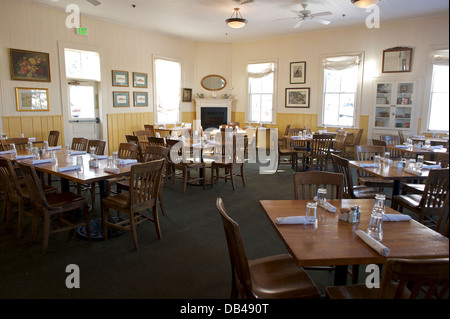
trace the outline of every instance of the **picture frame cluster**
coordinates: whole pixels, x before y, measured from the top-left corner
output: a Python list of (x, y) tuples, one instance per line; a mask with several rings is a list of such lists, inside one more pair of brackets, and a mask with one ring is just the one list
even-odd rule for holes
[[(310, 88), (285, 88), (285, 108), (310, 108)], [(306, 84), (306, 61), (301, 61), (299, 62), (290, 62), (290, 84)]]
[[(120, 70), (112, 70), (112, 87), (129, 87), (129, 72)], [(113, 107), (130, 107), (130, 93), (125, 91), (113, 91)], [(148, 89), (148, 74), (140, 72), (132, 72), (132, 87), (138, 89)], [(148, 107), (148, 91), (133, 91), (133, 107)]]

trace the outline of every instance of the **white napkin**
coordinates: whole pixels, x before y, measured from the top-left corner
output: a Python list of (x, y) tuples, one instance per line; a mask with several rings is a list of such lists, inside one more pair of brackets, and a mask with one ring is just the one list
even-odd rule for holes
[(79, 165), (74, 165), (72, 166), (67, 166), (59, 167), (58, 170), (60, 172), (68, 171), (73, 170), (77, 170), (81, 169), (81, 166)]
[(31, 164), (35, 165), (36, 164), (51, 163), (53, 162), (53, 159), (51, 158), (47, 158), (49, 159), (43, 159), (33, 160), (32, 159)]
[(71, 150), (70, 153), (70, 155), (81, 155), (86, 154), (86, 151), (79, 151)]
[(359, 167), (366, 168), (378, 168), (379, 166), (379, 164), (371, 163), (362, 163), (364, 164), (359, 164)]
[(378, 241), (368, 235), (368, 234), (361, 230), (358, 230), (354, 232), (367, 244), (376, 251), (383, 256), (388, 256), (390, 252), (389, 248), (388, 248), (382, 244)]
[(14, 150), (9, 150), (5, 151), (0, 151), (0, 155), (6, 155), (14, 153)]
[(62, 148), (62, 146), (55, 146), (53, 147), (48, 147), (49, 152), (50, 151), (63, 149)]
[(16, 160), (25, 159), (33, 158), (35, 156), (31, 154), (29, 155), (16, 155)]
[(415, 175), (420, 176), (423, 174), (421, 173), (423, 172), (419, 171), (413, 169), (407, 168), (403, 168), (403, 170), (409, 173)]
[(425, 138), (425, 136), (423, 135), (414, 135), (413, 138)]
[(108, 157), (108, 155), (97, 155), (97, 159), (100, 160), (107, 159)]
[(323, 209), (324, 207), (327, 211), (335, 213), (334, 212), (336, 211), (336, 207), (335, 207), (331, 204), (329, 202), (325, 202)]
[(35, 142), (36, 141), (36, 137), (32, 137), (28, 138), (28, 141)]
[(119, 173), (119, 168), (115, 167), (108, 167), (104, 168), (104, 171), (107, 172), (116, 174)]
[(308, 222), (305, 220), (305, 216), (289, 216), (287, 217), (282, 217), (276, 218), (276, 223), (281, 225), (282, 224), (312, 224), (315, 222)]
[(117, 163), (121, 165), (131, 164), (133, 163), (137, 163), (137, 160), (135, 159), (117, 159)]
[(303, 138), (300, 136), (291, 136), (290, 138), (293, 140), (299, 140)]
[(410, 147), (407, 145), (395, 145), (396, 148), (406, 149)]
[(443, 148), (445, 146), (441, 145), (436, 145), (432, 146), (423, 146), (422, 149), (430, 150), (439, 149)]
[(423, 164), (422, 170), (423, 169), (434, 169), (438, 168), (437, 169), (441, 168), (441, 165), (439, 164), (434, 164), (426, 165), (428, 164)]
[(396, 221), (409, 221), (412, 219), (411, 216), (402, 214), (384, 214), (382, 220), (383, 222)]

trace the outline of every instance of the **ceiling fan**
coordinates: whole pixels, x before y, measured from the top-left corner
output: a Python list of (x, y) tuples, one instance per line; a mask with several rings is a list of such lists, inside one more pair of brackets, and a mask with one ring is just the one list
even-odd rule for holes
[(296, 17), (291, 18), (277, 19), (278, 20), (295, 19), (299, 20), (294, 26), (293, 28), (297, 28), (301, 26), (304, 21), (306, 21), (310, 20), (315, 21), (324, 25), (327, 25), (331, 23), (330, 21), (322, 19), (317, 19), (317, 17), (321, 17), (325, 16), (332, 15), (332, 12), (328, 11), (316, 13), (311, 13), (311, 11), (306, 9), (307, 8), (307, 4), (306, 3), (302, 3), (303, 10), (290, 10), (298, 16)]

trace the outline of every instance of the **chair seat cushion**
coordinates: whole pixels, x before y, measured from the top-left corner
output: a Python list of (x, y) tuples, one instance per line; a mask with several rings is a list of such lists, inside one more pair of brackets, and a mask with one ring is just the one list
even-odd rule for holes
[(259, 298), (267, 299), (282, 298), (319, 298), (320, 292), (304, 270), (299, 266), (296, 263), (290, 255), (284, 254), (282, 255), (272, 256), (254, 260), (249, 260), (249, 264), (254, 294)]

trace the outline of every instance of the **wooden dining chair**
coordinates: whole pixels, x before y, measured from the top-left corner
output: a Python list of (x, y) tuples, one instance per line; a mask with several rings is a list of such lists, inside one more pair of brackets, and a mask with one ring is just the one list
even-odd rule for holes
[[(367, 173), (361, 170), (357, 170), (357, 184), (360, 185), (365, 185), (365, 186), (378, 188), (380, 192), (386, 187), (393, 187), (394, 181), (381, 179)], [(384, 156), (385, 148), (380, 145), (359, 145), (355, 147), (356, 155), (356, 159), (359, 161), (373, 161), (375, 156)]]
[[(139, 248), (136, 230), (137, 226), (144, 222), (149, 221), (154, 223), (158, 238), (162, 238), (158, 216), (158, 200), (164, 160), (162, 159), (143, 163), (136, 164), (131, 166), (129, 186), (128, 192), (120, 193), (114, 196), (110, 196), (102, 200), (102, 212), (104, 232), (104, 238), (108, 240), (108, 228), (111, 227), (131, 232), (135, 249), (138, 250)], [(108, 216), (110, 208), (119, 212), (127, 214), (127, 218), (117, 223), (113, 223), (109, 221)], [(152, 216), (146, 214), (148, 210), (152, 210)]]
[(136, 144), (138, 149), (138, 161), (141, 162), (143, 161), (143, 148), (141, 143), (140, 142), (138, 137), (134, 135), (125, 135), (125, 136), (127, 143), (129, 143)]
[(323, 134), (315, 134), (310, 144), (310, 150), (305, 153), (302, 160), (303, 164), (303, 171), (309, 170), (313, 170), (328, 171), (328, 160), (330, 155), (330, 151), (333, 139), (333, 135)]
[(308, 275), (301, 267), (297, 265), (292, 255), (286, 254), (266, 257), (252, 260), (248, 260), (240, 231), (239, 226), (226, 212), (223, 202), (221, 198), (217, 198), (216, 205), (218, 209), (222, 220), (225, 233), (231, 265), (232, 278), (231, 297), (233, 299), (239, 297), (243, 299), (291, 299), (298, 298), (303, 299), (320, 298), (320, 292)]
[(403, 194), (394, 196), (393, 201), (392, 208), (400, 212), (405, 208), (419, 215), (419, 222), (424, 223), (426, 218), (429, 218), (430, 222), (434, 223), (432, 216), (439, 216), (441, 212), (446, 197), (448, 193), (449, 185), (449, 168), (444, 168), (442, 169), (431, 169), (427, 178), (424, 190), (424, 192), (420, 194)]
[(55, 130), (51, 130), (49, 133), (48, 139), (47, 139), (49, 148), (50, 147), (54, 147), (58, 145), (58, 143), (60, 132)]
[(369, 288), (365, 283), (361, 284), (342, 286), (331, 286), (326, 288), (326, 294), (328, 298), (333, 299), (447, 299), (449, 290), (449, 258), (435, 259), (411, 259), (389, 258), (384, 262), (380, 283), (380, 289)]
[(436, 231), (445, 236), (449, 239), (449, 194), (447, 194), (446, 198), (443, 205), (436, 227)]
[(353, 139), (347, 139), (345, 143), (344, 150), (344, 154), (341, 156), (348, 159), (350, 154), (354, 157), (352, 158), (356, 158), (355, 150), (355, 146), (360, 145), (361, 143), (362, 136), (364, 131), (364, 129), (359, 129), (356, 135), (353, 135)]
[[(222, 144), (222, 153), (219, 161), (213, 161), (211, 164), (211, 187), (213, 187), (215, 182), (219, 179), (224, 179), (226, 183), (230, 179), (233, 191), (235, 190), (235, 186), (234, 177), (241, 177), (242, 183), (245, 188), (245, 179), (244, 166), (246, 149), (248, 148), (248, 136), (237, 137), (234, 133), (232, 137), (231, 146), (226, 142)], [(231, 153), (229, 158), (226, 153), (227, 147)], [(220, 175), (221, 170), (223, 170), (225, 174)], [(239, 169), (238, 173), (234, 172)]]
[(302, 199), (309, 200), (313, 200), (316, 195), (319, 188), (327, 188), (327, 199), (342, 199), (343, 195), (344, 181), (343, 173), (339, 173), (320, 171), (307, 171), (305, 172), (297, 172), (293, 174), (294, 190), (294, 199), (297, 200)]
[[(29, 194), (23, 179), (20, 180), (12, 163), (8, 158), (0, 158), (0, 175), (1, 185), (4, 192), (4, 205), (2, 220), (6, 220), (6, 228), (8, 228), (13, 214), (14, 207), (18, 205), (17, 232), (17, 237), (20, 238), (23, 231), (23, 219), (24, 215), (32, 216), (34, 214), (25, 209), (25, 205), (31, 204)], [(43, 184), (42, 188), (45, 194), (57, 193), (57, 188)]]
[(441, 168), (447, 168), (449, 165), (449, 152), (447, 151), (446, 153), (442, 153), (442, 152), (436, 154), (435, 160), (433, 161), (426, 160), (425, 159), (424, 164), (432, 165), (441, 163)]
[(147, 138), (153, 136), (151, 131), (149, 130), (136, 130), (138, 131), (133, 131), (133, 135), (137, 136), (140, 141), (145, 143), (146, 142), (148, 141)]
[(398, 130), (398, 132), (399, 144), (403, 144), (405, 141), (404, 135), (402, 131), (400, 130)]
[[(183, 193), (185, 193), (187, 186), (187, 182), (202, 182), (203, 188), (206, 189), (206, 164), (203, 162), (199, 163), (189, 160), (189, 156), (184, 153), (181, 145), (180, 145), (178, 140), (172, 140), (170, 139), (166, 141), (169, 148), (168, 165), (171, 167), (169, 168), (171, 175), (171, 182), (173, 188), (177, 170), (182, 172), (183, 182)], [(190, 172), (197, 172), (196, 176), (192, 176)], [(185, 152), (189, 152), (191, 150), (185, 149)]]
[(402, 158), (402, 153), (399, 151), (395, 150), (391, 150), (387, 149), (387, 146), (390, 145), (397, 145), (401, 144), (400, 141), (399, 136), (397, 135), (387, 134), (383, 134), (381, 135), (380, 136), (380, 140), (385, 142), (386, 144), (386, 152), (389, 151), (390, 153), (390, 158), (393, 159), (398, 159)]
[(156, 146), (161, 146), (165, 147), (166, 146), (165, 139), (162, 137), (149, 137), (151, 136), (147, 137), (148, 143), (147, 145)]
[[(39, 218), (42, 218), (44, 223), (43, 229), (42, 252), (45, 253), (47, 249), (50, 235), (62, 231), (73, 230), (81, 226), (86, 226), (87, 233), (89, 241), (91, 238), (88, 203), (86, 199), (80, 195), (69, 192), (46, 194), (43, 189), (41, 181), (37, 175), (34, 167), (30, 165), (19, 162), (19, 166), (26, 185), (33, 209), (32, 236), (32, 243), (35, 239), (37, 234), (38, 222)], [(84, 222), (79, 222), (75, 223), (67, 219), (63, 214), (71, 212), (75, 221), (74, 211), (83, 210)], [(50, 226), (56, 222), (61, 225), (52, 230)]]
[(330, 154), (335, 154), (341, 156), (345, 155), (344, 154), (344, 150), (346, 141), (349, 135), (347, 131), (342, 130), (338, 130), (335, 139), (332, 143), (332, 147), (330, 149)]
[(87, 151), (88, 138), (78, 137), (74, 137), (72, 140), (71, 150), (78, 151)]
[(14, 144), (16, 148), (16, 150), (26, 150), (26, 149), (28, 145), (28, 138), (10, 138), (1, 140), (0, 141), (4, 151), (9, 150), (10, 150), (11, 145)]
[[(120, 143), (119, 145), (118, 152), (118, 158), (121, 159), (134, 159), (138, 160), (138, 147), (136, 144), (130, 143)], [(119, 181), (129, 178), (127, 177), (121, 177), (117, 178), (112, 178), (107, 180), (106, 183), (108, 197), (112, 192), (112, 190), (114, 186), (116, 186)]]
[(156, 135), (156, 133), (155, 126), (150, 124), (145, 124), (144, 127), (145, 130), (150, 132), (148, 136), (155, 137)]
[(344, 180), (343, 198), (360, 199), (374, 199), (376, 194), (380, 193), (377, 189), (372, 187), (368, 187), (364, 185), (354, 185), (353, 178), (348, 160), (335, 154), (331, 154), (334, 172), (343, 174)]

